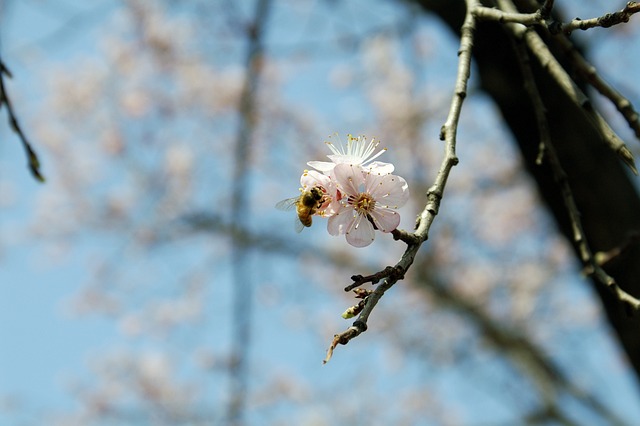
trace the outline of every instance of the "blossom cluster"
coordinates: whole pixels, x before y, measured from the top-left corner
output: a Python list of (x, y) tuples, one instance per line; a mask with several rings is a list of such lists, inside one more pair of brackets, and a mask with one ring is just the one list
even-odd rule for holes
[[(410, 196), (407, 183), (402, 177), (392, 174), (394, 170), (393, 164), (375, 161), (387, 149), (376, 150), (380, 142), (372, 138), (369, 142), (364, 136), (355, 137), (348, 134), (346, 146), (326, 142), (332, 153), (328, 157), (331, 161), (311, 161), (306, 164), (316, 170), (305, 170), (300, 179), (303, 194), (313, 191), (322, 196), (309, 211), (302, 212), (328, 218), (328, 232), (332, 235), (345, 235), (348, 243), (356, 247), (365, 247), (372, 243), (375, 237), (375, 230), (387, 233), (396, 229), (400, 222), (400, 215), (396, 210), (404, 205)], [(302, 210), (298, 209), (299, 217)]]

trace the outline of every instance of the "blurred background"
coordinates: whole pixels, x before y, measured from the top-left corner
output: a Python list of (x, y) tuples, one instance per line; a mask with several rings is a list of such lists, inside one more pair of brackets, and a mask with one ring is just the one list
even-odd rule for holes
[[(557, 234), (493, 104), (477, 89), (473, 72), (458, 131), (459, 166), (453, 169), (440, 212), (409, 274), (384, 297), (370, 318), (368, 331), (337, 351), (328, 365), (321, 365), (332, 337), (352, 324), (339, 316), (355, 299), (343, 291), (353, 274), (371, 274), (399, 260), (405, 246), (380, 232), (371, 246), (359, 250), (328, 234), (324, 218), (298, 235), (294, 230), (295, 213), (273, 209), (277, 201), (298, 195), (299, 179), (307, 161), (325, 159), (329, 135), (363, 134), (379, 139), (388, 150), (380, 160), (395, 163), (395, 173), (407, 179), (413, 200), (400, 210), (402, 228), (411, 229), (444, 154), (438, 132), (448, 113), (456, 73), (458, 40), (440, 21), (409, 2), (393, 0), (243, 0), (239, 1), (101, 0), (0, 0), (0, 55), (14, 77), (4, 82), (21, 125), (39, 154), (47, 183), (39, 184), (30, 176), (20, 142), (0, 110), (0, 425), (246, 424), (367, 425), (633, 424), (640, 416), (640, 389), (566, 240)], [(638, 105), (638, 55), (628, 54), (640, 36), (637, 21), (627, 25), (576, 34), (601, 72)], [(595, 17), (624, 7), (624, 1), (556, 1), (567, 16)], [(628, 141), (634, 136), (614, 113), (609, 115), (617, 130)]]

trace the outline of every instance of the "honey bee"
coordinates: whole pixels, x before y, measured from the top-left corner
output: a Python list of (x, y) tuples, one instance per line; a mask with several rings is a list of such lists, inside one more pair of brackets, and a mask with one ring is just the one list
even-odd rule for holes
[(312, 223), (312, 217), (322, 205), (325, 200), (325, 196), (321, 187), (317, 186), (307, 190), (302, 190), (300, 196), (286, 199), (281, 201), (276, 204), (276, 208), (280, 210), (291, 210), (295, 207), (297, 212), (298, 220), (296, 220), (296, 232), (301, 232), (304, 227), (310, 227)]

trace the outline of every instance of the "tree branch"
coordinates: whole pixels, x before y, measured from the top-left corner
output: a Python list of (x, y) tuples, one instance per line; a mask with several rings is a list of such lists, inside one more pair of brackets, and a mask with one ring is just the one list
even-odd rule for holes
[(7, 109), (9, 123), (12, 129), (18, 136), (22, 144), (26, 154), (28, 162), (28, 166), (34, 178), (41, 183), (45, 182), (45, 179), (40, 170), (40, 162), (36, 153), (32, 147), (18, 122), (10, 100), (5, 87), (4, 80), (4, 76), (11, 78), (12, 76), (0, 57), (0, 110), (4, 104)]
[[(573, 45), (563, 34), (568, 34), (577, 26), (584, 30), (598, 26), (607, 27), (620, 23), (627, 22), (632, 15), (640, 10), (640, 3), (630, 1), (622, 11), (596, 18), (584, 21), (577, 19), (567, 24), (552, 20), (550, 16), (553, 1), (547, 1), (534, 13), (520, 13), (511, 8), (501, 10), (493, 8), (478, 6), (472, 11), (478, 19), (496, 21), (500, 23), (517, 23), (527, 26), (539, 26), (552, 35), (558, 35), (557, 40), (583, 79), (611, 101), (627, 121), (639, 139), (640, 137), (640, 117), (629, 100), (606, 82), (596, 71), (595, 67), (586, 61)], [(635, 170), (630, 152), (624, 147), (620, 155), (627, 164)], [(538, 6), (533, 0), (525, 1), (528, 6), (533, 8)]]
[[(569, 98), (579, 106), (586, 115), (599, 130), (606, 143), (631, 170), (634, 174), (638, 174), (633, 155), (624, 142), (613, 130), (597, 111), (595, 111), (588, 98), (571, 78), (560, 64), (551, 53), (545, 43), (538, 34), (524, 26), (517, 24), (511, 24), (508, 27), (517, 38), (524, 38), (530, 51), (537, 59), (543, 68), (549, 72)], [(507, 12), (513, 12), (516, 10), (512, 2), (502, 1), (498, 0), (498, 4)]]
[[(507, 357), (526, 379), (531, 381), (542, 401), (543, 405), (536, 413), (545, 418), (559, 420), (566, 419), (553, 396), (565, 391), (612, 424), (621, 424), (616, 416), (594, 396), (583, 391), (571, 383), (564, 373), (555, 365), (552, 359), (525, 334), (512, 330), (501, 321), (496, 320), (485, 310), (472, 301), (453, 291), (449, 287), (427, 277), (424, 272), (432, 269), (428, 259), (414, 265), (417, 271), (417, 288), (436, 298), (435, 305), (443, 309), (450, 309), (468, 319), (496, 352)], [(271, 254), (277, 253), (296, 257), (304, 247), (297, 247), (277, 233), (257, 233), (246, 228), (235, 229), (233, 225), (210, 213), (201, 213), (183, 217), (180, 222), (186, 227), (185, 232), (211, 232), (223, 235), (228, 235), (249, 247)], [(323, 262), (332, 262), (342, 268), (353, 267), (353, 262), (345, 262), (344, 256), (336, 256), (324, 247), (309, 247), (305, 243), (305, 248)], [(345, 344), (352, 338), (351, 333), (362, 333), (358, 328), (364, 325), (359, 322), (340, 335), (336, 335), (329, 350), (331, 354), (344, 337)], [(356, 289), (355, 298), (360, 299), (369, 297), (373, 292), (370, 290)], [(163, 226), (162, 229), (171, 229), (171, 226)], [(367, 266), (359, 264), (359, 269)]]
[(489, 7), (479, 6), (474, 9), (473, 13), (478, 19), (495, 21), (501, 23), (518, 23), (527, 26), (541, 26), (546, 28), (553, 34), (569, 34), (576, 29), (585, 30), (597, 27), (608, 28), (622, 23), (626, 23), (630, 20), (631, 16), (640, 11), (640, 3), (636, 2), (628, 2), (624, 9), (618, 12), (609, 13), (599, 17), (585, 20), (576, 18), (567, 23), (563, 23), (556, 21), (551, 18), (551, 12), (554, 1), (546, 0), (542, 6), (533, 13), (521, 13), (516, 10), (501, 10)]
[[(524, 86), (534, 107), (540, 135), (540, 142), (548, 159), (556, 181), (560, 187), (565, 205), (572, 225), (574, 245), (576, 245), (587, 275), (593, 275), (597, 281), (606, 286), (626, 308), (628, 312), (635, 312), (640, 311), (640, 301), (621, 289), (615, 280), (603, 270), (599, 263), (595, 259), (593, 253), (589, 245), (581, 222), (580, 215), (567, 179), (567, 175), (563, 169), (555, 149), (552, 143), (546, 116), (546, 110), (536, 84), (530, 65), (528, 52), (520, 39), (515, 45), (524, 82)], [(498, 0), (500, 4), (508, 2), (506, 0)], [(507, 24), (510, 26), (515, 24)]]
[(554, 25), (549, 26), (550, 31), (555, 34), (560, 33), (569, 34), (576, 29), (585, 30), (597, 27), (608, 28), (615, 25), (623, 23), (627, 23), (632, 15), (640, 11), (640, 3), (636, 2), (628, 2), (625, 7), (625, 8), (620, 11), (606, 14), (600, 17), (584, 20), (576, 18), (569, 22), (564, 24)]
[[(338, 344), (345, 344), (366, 330), (369, 316), (386, 291), (402, 278), (413, 262), (418, 249), (427, 238), (430, 227), (438, 212), (450, 170), (459, 162), (455, 152), (457, 127), (462, 104), (466, 96), (475, 24), (475, 18), (492, 19), (505, 23), (510, 22), (509, 27), (516, 37), (524, 40), (541, 64), (555, 79), (568, 96), (576, 103), (599, 130), (607, 144), (636, 175), (637, 170), (630, 150), (592, 106), (589, 100), (553, 56), (541, 38), (521, 24), (548, 26), (554, 1), (547, 0), (535, 13), (519, 14), (512, 3), (504, 0), (498, 0), (502, 10), (481, 7), (476, 0), (466, 0), (467, 11), (461, 30), (458, 71), (455, 86), (455, 92), (447, 119), (441, 129), (440, 139), (445, 141), (445, 155), (435, 182), (427, 192), (427, 203), (417, 220), (415, 233), (398, 230), (393, 233), (394, 239), (404, 241), (407, 245), (407, 249), (398, 263), (368, 277), (353, 276), (353, 283), (344, 289), (349, 291), (367, 282), (375, 283), (384, 280), (366, 299), (359, 316), (346, 331), (335, 335), (328, 350), (324, 363), (328, 362)], [(550, 160), (556, 181), (560, 186), (573, 231), (573, 240), (577, 247), (586, 272), (610, 290), (629, 312), (640, 311), (640, 301), (621, 289), (614, 279), (604, 271), (596, 261), (589, 247), (580, 221), (579, 214), (564, 172), (552, 147), (543, 107), (536, 108), (540, 113), (538, 120), (541, 136), (538, 162), (545, 154)], [(632, 119), (635, 111), (618, 98), (615, 98)], [(635, 5), (630, 2), (624, 10), (635, 13)]]
[(629, 126), (634, 132), (636, 137), (640, 139), (640, 116), (630, 101), (602, 78), (597, 72), (596, 68), (583, 57), (582, 55), (568, 39), (564, 37), (557, 37), (560, 46), (564, 49), (565, 53), (572, 62), (574, 69), (578, 72), (582, 79), (592, 86), (602, 95), (609, 99), (626, 120)]
[[(249, 207), (250, 148), (257, 124), (257, 91), (264, 58), (263, 34), (271, 6), (271, 0), (257, 0), (253, 18), (245, 27), (248, 42), (245, 66), (246, 72), (244, 83), (240, 97), (239, 112), (239, 123), (234, 155), (234, 167), (231, 206), (232, 221), (236, 228), (241, 227), (246, 218), (245, 212)], [(251, 340), (251, 325), (253, 290), (248, 252), (242, 244), (234, 240), (232, 244), (232, 271), (234, 283), (233, 300), (234, 321), (233, 326), (232, 361), (230, 367), (230, 399), (227, 416), (229, 425), (244, 425), (247, 395), (249, 362), (249, 348)]]
[(450, 288), (426, 276), (425, 271), (430, 269), (430, 265), (426, 264), (417, 266), (419, 276), (416, 281), (424, 284), (420, 287), (436, 298), (435, 303), (439, 306), (448, 305), (468, 318), (494, 348), (517, 368), (523, 376), (530, 379), (542, 402), (541, 409), (545, 416), (566, 425), (574, 424), (561, 410), (562, 406), (558, 397), (562, 392), (566, 392), (580, 402), (587, 408), (605, 419), (607, 424), (618, 425), (623, 424), (614, 411), (610, 410), (594, 396), (585, 392), (571, 382), (567, 376), (560, 370), (541, 348), (537, 346), (520, 332), (511, 329), (495, 319), (485, 310), (473, 301), (458, 294)]

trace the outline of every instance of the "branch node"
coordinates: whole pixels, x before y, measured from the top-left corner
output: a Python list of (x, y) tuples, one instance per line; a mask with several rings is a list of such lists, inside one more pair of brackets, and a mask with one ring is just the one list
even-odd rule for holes
[[(352, 326), (359, 330), (359, 334), (364, 332), (367, 331), (368, 328), (367, 323), (361, 320), (355, 320)], [(339, 343), (344, 344), (348, 343), (348, 340), (343, 343), (341, 342)]]

